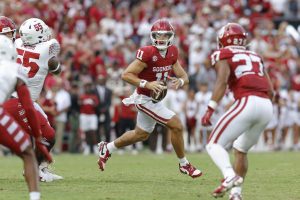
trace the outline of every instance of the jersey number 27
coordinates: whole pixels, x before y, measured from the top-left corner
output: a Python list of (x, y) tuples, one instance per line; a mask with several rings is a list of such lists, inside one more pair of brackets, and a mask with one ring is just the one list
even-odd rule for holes
[[(245, 54), (235, 54), (232, 58), (232, 62), (237, 62), (244, 61), (245, 64), (240, 64), (235, 70), (235, 74), (237, 78), (239, 78), (246, 75), (252, 74), (256, 74), (259, 76), (263, 76), (264, 74), (263, 69), (263, 65), (261, 61), (260, 57), (257, 56), (252, 54), (249, 55)], [(254, 65), (252, 64), (256, 63), (259, 65)]]
[(36, 74), (38, 72), (39, 68), (38, 64), (35, 62), (33, 61), (39, 59), (40, 55), (39, 53), (35, 53), (33, 52), (27, 51), (20, 49), (17, 48), (17, 52), (20, 57), (17, 58), (17, 63), (22, 64), (24, 67), (29, 68), (28, 76), (29, 78), (33, 78)]

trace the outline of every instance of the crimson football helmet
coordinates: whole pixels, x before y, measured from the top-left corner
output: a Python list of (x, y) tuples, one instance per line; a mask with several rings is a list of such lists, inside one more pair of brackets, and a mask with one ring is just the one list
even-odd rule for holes
[(248, 35), (244, 28), (240, 25), (236, 23), (229, 23), (222, 27), (218, 33), (217, 39), (219, 47), (219, 48), (223, 48), (227, 46), (246, 46), (247, 42), (247, 35)]
[(12, 32), (12, 36), (9, 38), (11, 38), (13, 42), (14, 41), (16, 37), (16, 26), (14, 22), (9, 18), (4, 16), (0, 16), (0, 34), (5, 34), (3, 35), (9, 36), (6, 34)]
[(164, 19), (158, 19), (152, 26), (150, 36), (153, 47), (154, 46), (159, 50), (164, 50), (168, 48), (173, 42), (175, 33), (174, 29), (168, 20)]

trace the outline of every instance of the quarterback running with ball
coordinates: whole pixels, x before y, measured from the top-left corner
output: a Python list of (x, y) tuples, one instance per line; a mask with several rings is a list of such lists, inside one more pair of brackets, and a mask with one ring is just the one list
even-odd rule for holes
[[(150, 34), (152, 45), (143, 47), (137, 50), (136, 58), (127, 68), (122, 75), (123, 80), (137, 87), (133, 95), (122, 101), (126, 105), (134, 104), (138, 110), (136, 129), (128, 131), (118, 138), (110, 143), (102, 142), (99, 143), (99, 158), (98, 163), (100, 170), (104, 171), (107, 160), (115, 150), (137, 142), (147, 140), (150, 134), (154, 129), (156, 122), (168, 127), (171, 131), (171, 141), (179, 161), (179, 171), (193, 178), (201, 176), (202, 172), (194, 167), (185, 157), (183, 137), (183, 127), (181, 122), (174, 112), (165, 107), (160, 101), (166, 93), (166, 87), (164, 83), (168, 79), (174, 84), (176, 89), (188, 83), (188, 76), (179, 63), (178, 58), (178, 48), (172, 44), (174, 37), (174, 30), (172, 26), (167, 20), (162, 19), (155, 22), (152, 27)], [(169, 76), (174, 73), (177, 78)]]

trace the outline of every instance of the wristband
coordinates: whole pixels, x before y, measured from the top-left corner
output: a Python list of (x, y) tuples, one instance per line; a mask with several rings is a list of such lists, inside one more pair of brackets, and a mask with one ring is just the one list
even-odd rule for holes
[(180, 83), (181, 82), (180, 86), (181, 88), (184, 84), (184, 80), (181, 78), (179, 78)]
[(218, 105), (216, 101), (212, 100), (210, 100), (208, 104), (208, 107), (212, 108), (214, 111), (216, 109)]
[(147, 82), (147, 81), (142, 79), (139, 84), (140, 89), (141, 88), (145, 88), (145, 86)]

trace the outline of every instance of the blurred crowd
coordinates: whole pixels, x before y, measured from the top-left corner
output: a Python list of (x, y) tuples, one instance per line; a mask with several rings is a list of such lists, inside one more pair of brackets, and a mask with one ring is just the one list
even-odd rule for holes
[[(212, 127), (204, 128), (199, 123), (200, 116), (204, 113), (209, 100), (216, 76), (215, 72), (210, 63), (210, 54), (217, 48), (216, 37), (217, 29), (229, 22), (237, 22), (244, 26), (249, 33), (249, 49), (255, 51), (263, 58), (265, 66), (270, 75), (277, 93), (274, 103), (274, 117), (262, 139), (261, 149), (266, 150), (292, 149), (300, 151), (299, 138), (300, 114), (300, 34), (298, 25), (300, 20), (300, 2), (295, 0), (134, 0), (2, 0), (0, 4), (0, 14), (12, 18), (18, 27), (27, 19), (33, 17), (42, 18), (52, 29), (54, 38), (58, 40), (61, 45), (60, 59), (64, 70), (59, 77), (49, 75), (46, 80), (40, 103), (47, 114), (50, 122), (56, 130), (57, 134), (56, 154), (64, 151), (90, 153), (95, 152), (97, 141), (103, 140), (110, 141), (121, 134), (126, 130), (133, 128), (136, 112), (134, 107), (126, 107), (120, 103), (123, 98), (130, 95), (134, 89), (121, 80), (120, 75), (130, 62), (135, 59), (135, 51), (141, 46), (150, 44), (150, 31), (152, 23), (159, 18), (168, 18), (176, 30), (175, 44), (179, 49), (179, 59), (182, 65), (188, 73), (190, 78), (190, 86), (176, 91), (170, 88), (164, 102), (171, 108), (178, 113), (186, 126), (186, 148), (190, 151), (202, 151)], [(150, 148), (156, 152), (171, 151), (168, 131), (159, 125), (149, 142)], [(222, 114), (234, 100), (228, 92), (219, 107), (215, 120)], [(138, 144), (133, 150), (140, 148), (142, 144)]]

